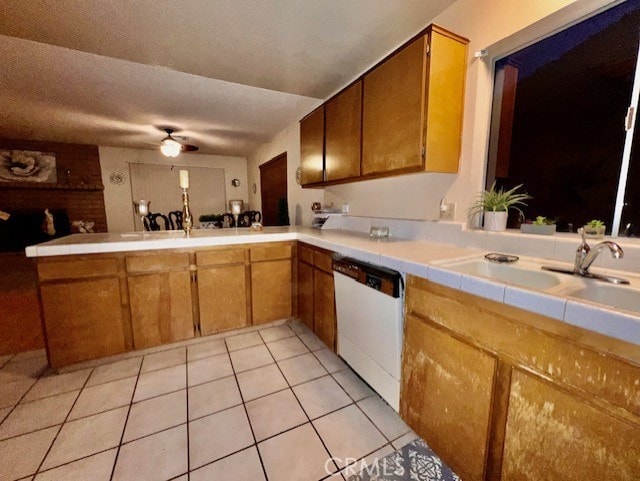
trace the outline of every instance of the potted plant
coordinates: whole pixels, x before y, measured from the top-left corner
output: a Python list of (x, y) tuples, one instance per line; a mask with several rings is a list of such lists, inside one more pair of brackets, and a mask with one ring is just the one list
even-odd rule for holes
[(584, 231), (586, 236), (592, 238), (600, 238), (604, 237), (606, 226), (603, 221), (595, 219), (590, 221), (584, 225)]
[(523, 233), (541, 235), (553, 235), (556, 231), (556, 225), (555, 221), (547, 218), (543, 216), (537, 216), (534, 221), (528, 221), (525, 223), (521, 224), (521, 232)]
[(479, 213), (484, 213), (484, 229), (491, 231), (504, 231), (506, 228), (508, 213), (509, 209), (514, 209), (523, 214), (519, 206), (525, 206), (524, 200), (532, 198), (528, 194), (515, 192), (521, 188), (523, 184), (517, 186), (506, 191), (502, 188), (496, 190), (496, 183), (494, 182), (490, 190), (486, 190), (481, 193), (478, 199), (472, 205), (469, 210), (469, 216), (472, 217)]

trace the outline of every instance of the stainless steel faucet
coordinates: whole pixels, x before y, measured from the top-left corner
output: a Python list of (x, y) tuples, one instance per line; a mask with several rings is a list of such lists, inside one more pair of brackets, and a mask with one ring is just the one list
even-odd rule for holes
[(606, 247), (609, 249), (613, 258), (619, 259), (624, 257), (624, 252), (620, 245), (612, 241), (603, 241), (599, 243), (592, 249), (588, 244), (586, 240), (584, 229), (580, 228), (578, 232), (581, 236), (581, 244), (577, 247), (573, 270), (550, 266), (543, 266), (541, 269), (562, 273), (582, 276), (617, 284), (629, 284), (628, 280), (612, 276), (608, 276), (592, 273), (588, 270), (602, 250)]

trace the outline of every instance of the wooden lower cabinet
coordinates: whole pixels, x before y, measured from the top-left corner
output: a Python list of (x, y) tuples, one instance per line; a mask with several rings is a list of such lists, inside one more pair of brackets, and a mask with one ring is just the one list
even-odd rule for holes
[(202, 335), (206, 335), (233, 329), (244, 327), (248, 324), (247, 277), (247, 270), (244, 264), (237, 265), (198, 268), (198, 289), (200, 320), (200, 331)]
[(409, 276), (407, 283), (401, 402), (401, 416), (464, 480), (537, 481), (616, 479), (629, 481), (640, 479), (640, 352), (638, 347), (551, 319)]
[(298, 317), (310, 330), (314, 330), (314, 270), (313, 266), (299, 260), (297, 268), (298, 308)]
[(121, 306), (120, 285), (118, 278), (102, 278), (41, 285), (40, 292), (45, 322), (45, 333), (50, 364), (54, 368), (85, 360), (117, 354), (127, 350), (125, 339)]
[(283, 260), (268, 261), (252, 263), (251, 270), (252, 312), (253, 324), (261, 324), (291, 317), (292, 313), (292, 276), (290, 259), (281, 259)]
[[(295, 306), (292, 297), (295, 274), (292, 270), (293, 242), (268, 242), (248, 245), (237, 245), (189, 250), (182, 249), (40, 258), (37, 262), (38, 285), (47, 351), (52, 367), (57, 367), (132, 350), (146, 348), (239, 328), (249, 325), (290, 318)], [(313, 276), (307, 282), (313, 288)]]
[(330, 349), (335, 351), (336, 333), (336, 320), (335, 305), (334, 284), (333, 275), (318, 269), (314, 271), (314, 332)]
[(336, 341), (337, 333), (334, 286), (331, 253), (304, 243), (299, 243), (298, 248), (298, 316), (331, 350), (336, 351)]
[(166, 272), (144, 275), (129, 276), (128, 281), (134, 346), (136, 350), (190, 338), (194, 336), (194, 328), (192, 307), (191, 278), (189, 271), (178, 271), (176, 272)]
[(443, 332), (427, 322), (410, 315), (406, 318), (402, 373), (403, 393), (401, 407), (401, 414), (404, 420), (427, 441), (430, 447), (444, 459), (463, 459), (455, 471), (462, 479), (470, 481), (482, 481), (484, 477), (496, 362), (494, 357)]
[(509, 400), (509, 405), (504, 448), (504, 460), (501, 480), (506, 481), (537, 481), (541, 479), (575, 481), (608, 479), (622, 481), (640, 480), (640, 427), (567, 392), (539, 376), (518, 369), (513, 371)]

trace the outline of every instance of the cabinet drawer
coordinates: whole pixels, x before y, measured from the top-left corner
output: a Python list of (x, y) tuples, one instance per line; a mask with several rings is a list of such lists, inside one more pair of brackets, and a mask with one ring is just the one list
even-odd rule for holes
[(127, 271), (131, 273), (141, 273), (162, 271), (168, 269), (173, 269), (188, 268), (190, 264), (189, 261), (189, 253), (180, 253), (178, 254), (168, 254), (141, 256), (135, 256), (127, 257), (126, 260)]
[(112, 276), (117, 274), (117, 258), (108, 258), (106, 259), (76, 260), (70, 261), (48, 262), (39, 262), (37, 268), (40, 281), (60, 279), (85, 278), (91, 277)]
[(251, 261), (253, 262), (270, 260), (291, 258), (291, 245), (287, 242), (282, 244), (275, 244), (251, 247)]
[(196, 264), (199, 266), (221, 265), (228, 264), (235, 264), (244, 263), (246, 258), (245, 249), (239, 249), (230, 249), (196, 252)]
[(299, 244), (298, 249), (298, 251), (299, 259), (304, 262), (308, 264), (313, 265), (313, 249), (309, 246), (301, 244)]
[(332, 259), (330, 255), (326, 253), (318, 251), (314, 251), (314, 265), (318, 268), (332, 275)]

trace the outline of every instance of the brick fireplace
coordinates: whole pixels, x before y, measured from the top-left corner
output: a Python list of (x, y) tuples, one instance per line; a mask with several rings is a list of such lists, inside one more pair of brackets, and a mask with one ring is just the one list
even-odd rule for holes
[(44, 217), (44, 210), (48, 209), (53, 213), (56, 226), (57, 236), (65, 235), (71, 232), (71, 222), (78, 220), (86, 220), (95, 222), (94, 231), (105, 232), (107, 228), (98, 146), (34, 141), (0, 139), (0, 149), (42, 151), (55, 153), (56, 157), (57, 182), (52, 184), (14, 183), (0, 182), (0, 210), (13, 215), (8, 221), (0, 221), (0, 250), (20, 250), (15, 247), (22, 238), (27, 244), (41, 242), (49, 239), (47, 235), (38, 236), (38, 230)]
[(0, 324), (0, 354), (13, 353), (44, 347), (43, 341), (33, 265), (24, 255), (24, 246), (52, 239), (42, 229), (45, 208), (53, 214), (56, 236), (71, 233), (71, 221), (86, 220), (95, 222), (94, 231), (106, 233), (107, 227), (98, 146), (34, 141), (0, 139), (0, 150), (29, 150), (56, 153), (57, 182), (52, 184), (0, 182), (0, 211), (11, 214), (10, 220), (0, 220), (0, 272), (4, 273), (0, 281), (0, 310), (2, 317)]

